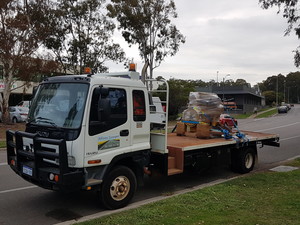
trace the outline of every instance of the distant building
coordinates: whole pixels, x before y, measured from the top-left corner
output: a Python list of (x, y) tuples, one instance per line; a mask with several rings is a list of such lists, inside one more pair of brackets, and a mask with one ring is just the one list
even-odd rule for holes
[(257, 111), (258, 110), (262, 109), (265, 105), (265, 100), (264, 95), (263, 97), (257, 85), (253, 88), (250, 87), (245, 85), (243, 86), (219, 86), (215, 85), (215, 86), (206, 87), (202, 87), (196, 88), (196, 91), (202, 92), (206, 92), (215, 93), (225, 102), (230, 102), (230, 106), (231, 105), (235, 103), (236, 107), (228, 107), (226, 110), (230, 111), (230, 113), (252, 113), (256, 107)]

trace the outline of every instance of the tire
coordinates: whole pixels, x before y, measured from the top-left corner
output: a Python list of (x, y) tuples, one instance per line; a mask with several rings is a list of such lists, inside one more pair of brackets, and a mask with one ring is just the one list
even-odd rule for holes
[(18, 121), (16, 117), (13, 117), (12, 119), (12, 123), (17, 123)]
[(127, 167), (123, 166), (118, 166), (111, 170), (108, 175), (104, 181), (101, 188), (100, 195), (101, 201), (104, 207), (108, 209), (116, 209), (124, 207), (130, 202), (134, 195), (137, 187), (137, 180), (135, 175), (132, 170)]
[(245, 174), (243, 173), (248, 173), (253, 170), (255, 163), (255, 159), (256, 155), (254, 150), (251, 148), (244, 148), (246, 149), (242, 149), (239, 153), (238, 160), (239, 158), (238, 164), (239, 162), (239, 166), (238, 168), (240, 173)]
[(256, 150), (248, 147), (249, 148), (243, 148), (239, 150), (239, 152), (232, 157), (231, 167), (233, 171), (243, 174), (248, 173), (253, 170), (253, 169), (255, 165), (256, 154)]

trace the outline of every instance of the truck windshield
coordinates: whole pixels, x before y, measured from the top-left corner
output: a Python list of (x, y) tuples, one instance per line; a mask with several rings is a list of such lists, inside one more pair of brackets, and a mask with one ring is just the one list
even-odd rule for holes
[(78, 83), (47, 83), (39, 86), (38, 90), (31, 104), (28, 119), (28, 123), (44, 125), (45, 126), (50, 126), (68, 128), (77, 128), (81, 125), (86, 99), (88, 87), (88, 84)]

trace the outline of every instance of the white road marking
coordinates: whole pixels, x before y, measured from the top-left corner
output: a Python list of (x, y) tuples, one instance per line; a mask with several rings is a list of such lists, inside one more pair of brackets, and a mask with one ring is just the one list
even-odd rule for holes
[(262, 132), (270, 130), (274, 130), (275, 129), (287, 127), (299, 124), (300, 122), (296, 122), (294, 123), (285, 125), (276, 127), (269, 128), (267, 129), (259, 130), (256, 132)]
[(6, 163), (0, 163), (0, 166), (9, 165)]
[(300, 138), (300, 135), (297, 136), (289, 137), (281, 139), (280, 140), (280, 141), (284, 141), (296, 138)]
[(12, 189), (1, 191), (0, 190), (0, 194), (2, 194), (12, 192), (24, 190), (39, 187), (37, 186), (29, 186), (25, 187)]

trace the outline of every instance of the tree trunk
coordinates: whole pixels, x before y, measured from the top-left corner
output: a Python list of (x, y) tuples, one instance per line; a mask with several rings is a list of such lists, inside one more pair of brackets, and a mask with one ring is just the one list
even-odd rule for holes
[(146, 61), (143, 67), (141, 75), (141, 79), (144, 84), (145, 84), (145, 80), (147, 79), (147, 69), (149, 65), (148, 61)]
[[(2, 107), (2, 111), (3, 115), (2, 116), (3, 123), (7, 123), (6, 124), (11, 122), (10, 120), (9, 109), (8, 111), (9, 103), (9, 97), (11, 93), (11, 88), (13, 81), (13, 76), (12, 74), (8, 72), (9, 74), (8, 73), (5, 77), (5, 73), (4, 73), (5, 85), (3, 92), (2, 103), (1, 101)], [(8, 70), (10, 71), (9, 68)], [(5, 70), (4, 72), (6, 72)]]

